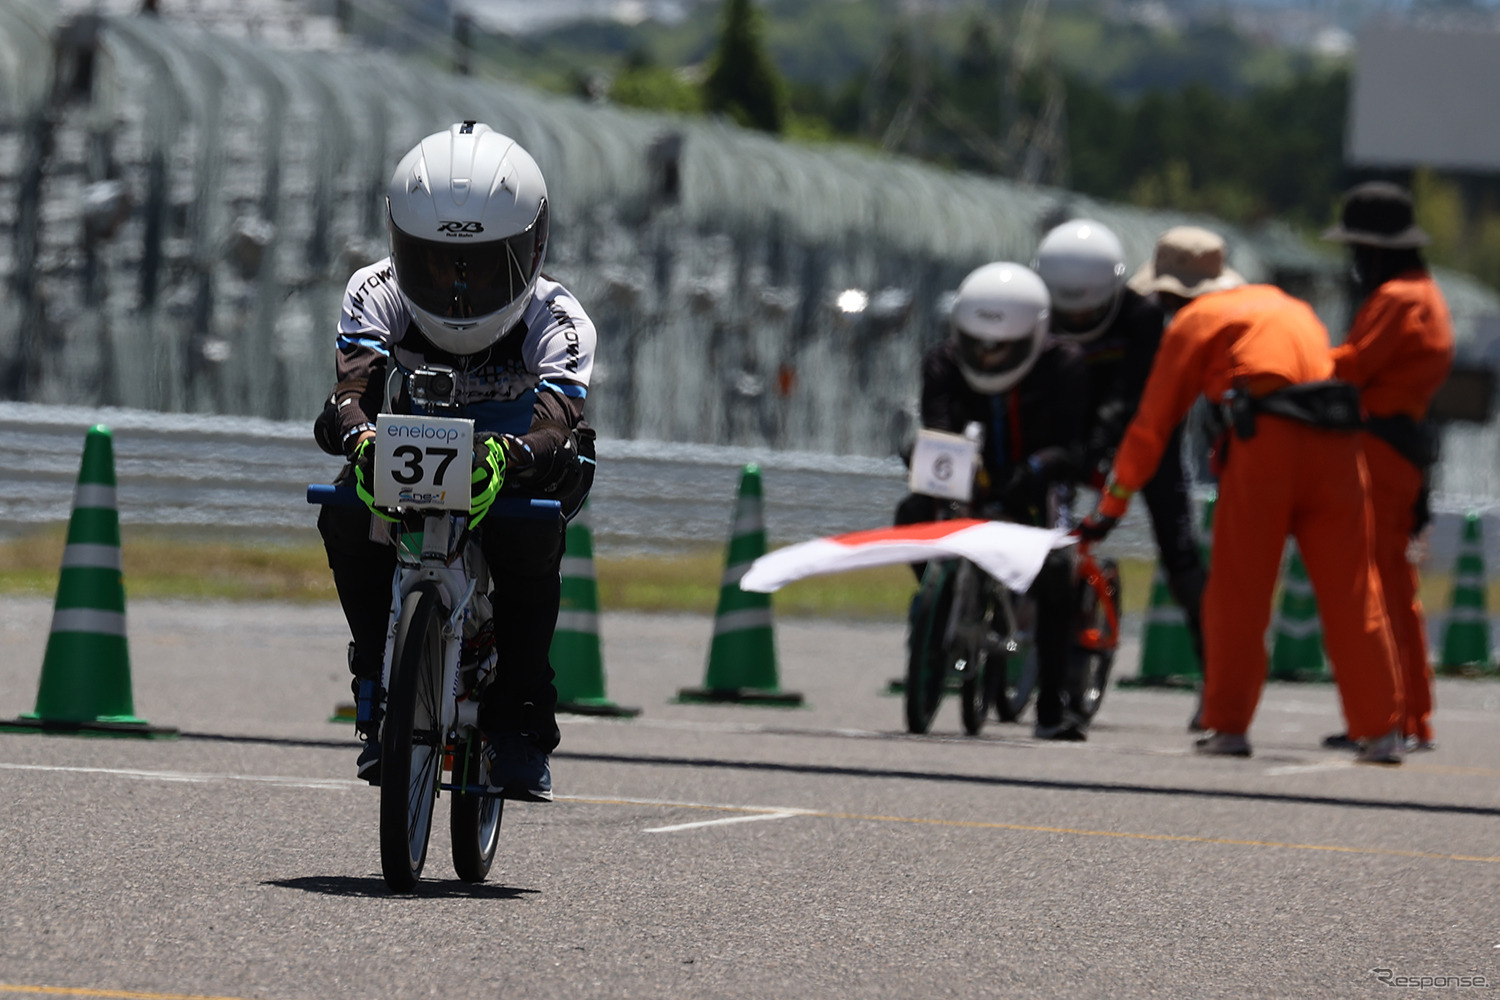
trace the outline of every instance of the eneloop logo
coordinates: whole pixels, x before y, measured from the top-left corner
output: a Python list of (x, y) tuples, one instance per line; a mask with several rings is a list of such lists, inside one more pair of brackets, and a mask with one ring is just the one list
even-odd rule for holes
[(482, 224), (476, 221), (464, 222), (451, 221), (438, 224), (438, 231), (447, 234), (475, 234), (484, 232)]

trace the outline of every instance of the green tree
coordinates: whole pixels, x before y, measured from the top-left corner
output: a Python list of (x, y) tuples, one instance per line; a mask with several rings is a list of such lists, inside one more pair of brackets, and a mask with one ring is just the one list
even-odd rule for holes
[(724, 10), (723, 29), (707, 75), (703, 83), (704, 104), (710, 112), (727, 114), (740, 124), (773, 133), (781, 133), (783, 125), (783, 87), (781, 79), (765, 48), (760, 13), (753, 0), (727, 0)]

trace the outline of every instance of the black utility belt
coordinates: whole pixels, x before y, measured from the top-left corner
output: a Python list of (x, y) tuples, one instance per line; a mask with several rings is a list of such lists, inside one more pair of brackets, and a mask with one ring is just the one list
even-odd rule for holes
[(1337, 380), (1287, 385), (1264, 395), (1255, 396), (1233, 389), (1226, 393), (1222, 406), (1225, 420), (1239, 438), (1248, 440), (1256, 434), (1256, 418), (1262, 414), (1276, 416), (1319, 429), (1351, 433), (1362, 429), (1359, 389), (1351, 383)]
[(1428, 421), (1418, 421), (1404, 414), (1395, 414), (1386, 416), (1371, 416), (1366, 419), (1364, 430), (1383, 441), (1414, 466), (1424, 471), (1436, 463), (1440, 456), (1440, 436), (1435, 425)]

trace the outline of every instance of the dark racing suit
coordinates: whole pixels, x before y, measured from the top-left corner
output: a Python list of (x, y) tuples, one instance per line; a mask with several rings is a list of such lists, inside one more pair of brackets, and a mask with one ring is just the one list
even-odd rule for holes
[[(984, 426), (983, 467), (975, 483), (975, 504), (999, 503), (1005, 519), (1045, 527), (1047, 493), (1054, 484), (1069, 491), (1082, 470), (1089, 413), (1086, 407), (1088, 384), (1082, 351), (1074, 344), (1053, 343), (1044, 348), (1031, 371), (1012, 390), (992, 396), (976, 392), (962, 376), (954, 343), (948, 339), (931, 349), (922, 360), (921, 426), (960, 434), (971, 421)], [(1053, 550), (1028, 593), (1036, 600), (1038, 616), (1036, 641), (1039, 668), (1037, 718), (1040, 727), (1057, 726), (1079, 698), (1083, 677), (1071, 675), (1069, 649), (1078, 586), (1071, 550)], [(913, 493), (899, 503), (895, 520), (898, 525), (935, 520), (939, 500)]]
[[(475, 420), (475, 430), (514, 434), (528, 447), (534, 461), (521, 475), (523, 493), (561, 500), (565, 517), (574, 516), (586, 497), (594, 475), (594, 433), (582, 417), (593, 360), (596, 329), (574, 297), (561, 285), (542, 276), (520, 321), (490, 347), (471, 355), (455, 356), (436, 347), (419, 331), (398, 288), (389, 258), (357, 271), (348, 282), (340, 318), (336, 358), (337, 385), (330, 403), (334, 434), (348, 454), (381, 411), (415, 412), (404, 393), (386, 405), (386, 382), (392, 359), (407, 369), (434, 363), (455, 368), (460, 416)], [(556, 693), (548, 655), (560, 603), (560, 569), (566, 523), (490, 517), (478, 529), (493, 582), (494, 633), (509, 669), (488, 687), (479, 717), (484, 730), (525, 733), (546, 753), (557, 746)], [(381, 678), (396, 553), (378, 523), (366, 509), (327, 506), (318, 521), (339, 597), (355, 643), (350, 667), (357, 680)]]
[[(1092, 471), (1108, 470), (1129, 423), (1135, 413), (1160, 342), (1164, 326), (1164, 312), (1152, 301), (1126, 288), (1116, 319), (1097, 339), (1082, 345), (1087, 368), (1090, 423), (1087, 439), (1087, 468)], [(1181, 459), (1182, 425), (1177, 426), (1168, 442), (1160, 467), (1142, 490), (1169, 590), (1183, 610), (1194, 650), (1202, 664), (1201, 606), (1205, 577), (1194, 528), (1189, 487)]]

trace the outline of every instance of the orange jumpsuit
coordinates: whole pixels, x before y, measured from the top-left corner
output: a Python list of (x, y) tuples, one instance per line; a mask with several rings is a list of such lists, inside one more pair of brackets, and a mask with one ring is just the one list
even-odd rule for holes
[[(1436, 284), (1424, 270), (1411, 270), (1381, 284), (1358, 310), (1345, 343), (1333, 350), (1336, 376), (1360, 386), (1363, 410), (1371, 416), (1405, 415), (1420, 421), (1452, 367), (1454, 347), (1448, 308)], [(1413, 525), (1413, 507), (1422, 486), (1422, 471), (1380, 438), (1365, 432), (1362, 436), (1370, 479), (1375, 531), (1375, 556), (1400, 665), (1404, 691), (1404, 734), (1431, 741), (1432, 684), (1423, 611), (1417, 595), (1417, 572), (1405, 557)]]
[[(1266, 633), (1286, 536), (1295, 535), (1318, 600), (1326, 647), (1332, 660), (1351, 739), (1372, 739), (1402, 725), (1401, 693), (1395, 652), (1372, 553), (1372, 520), (1367, 476), (1358, 435), (1323, 430), (1262, 413), (1254, 437), (1233, 440), (1220, 478), (1211, 564), (1202, 608), (1206, 662), (1202, 723), (1206, 728), (1235, 735), (1248, 732), (1267, 672)], [(1327, 333), (1309, 306), (1270, 285), (1250, 285), (1200, 296), (1183, 307), (1165, 332), (1137, 413), (1126, 432), (1113, 467), (1113, 490), (1101, 499), (1100, 513), (1119, 517), (1132, 494), (1150, 480), (1170, 435), (1200, 393), (1217, 403), (1240, 379), (1253, 396), (1287, 385), (1329, 379), (1334, 369)]]

